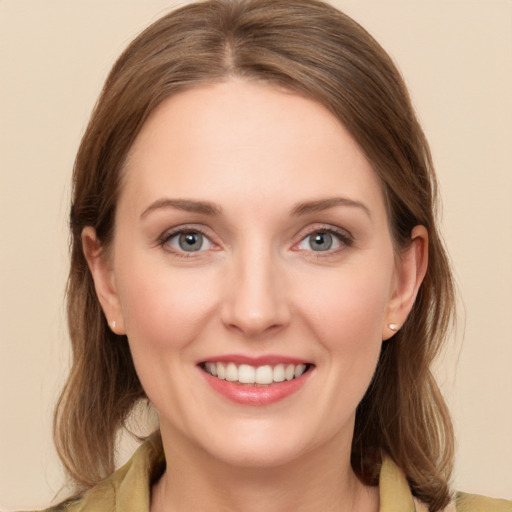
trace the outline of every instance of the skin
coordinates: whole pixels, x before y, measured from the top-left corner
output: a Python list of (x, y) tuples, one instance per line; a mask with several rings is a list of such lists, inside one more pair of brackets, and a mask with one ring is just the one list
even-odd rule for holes
[[(241, 510), (245, 511), (324, 510), (378, 510), (378, 491), (361, 485), (350, 468), (350, 452), (356, 407), (367, 389), (375, 369), (383, 340), (393, 336), (388, 323), (402, 324), (409, 313), (426, 270), (427, 232), (420, 225), (413, 230), (410, 245), (398, 255), (393, 248), (381, 184), (358, 145), (335, 117), (317, 102), (268, 85), (232, 79), (225, 82), (188, 90), (166, 100), (151, 115), (131, 148), (118, 204), (114, 239), (109, 251), (103, 251), (91, 227), (83, 231), (84, 248), (105, 315), (118, 334), (127, 334), (138, 375), (149, 398), (158, 410), (168, 470), (153, 489), (152, 510)], [(313, 365), (306, 383), (294, 394), (268, 406), (238, 405), (211, 389), (197, 363), (225, 354), (241, 354), (253, 357), (270, 354), (301, 358)], [(172, 230), (185, 228), (205, 233), (200, 251), (184, 252)], [(217, 212), (189, 211), (163, 203), (163, 199), (210, 202)], [(314, 243), (314, 234), (333, 230), (331, 249), (320, 251)], [(344, 198), (317, 208), (312, 203), (332, 198)]]

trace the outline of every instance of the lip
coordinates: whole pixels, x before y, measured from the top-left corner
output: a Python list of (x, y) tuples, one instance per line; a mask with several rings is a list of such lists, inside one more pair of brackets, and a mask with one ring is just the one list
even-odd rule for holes
[(201, 360), (196, 363), (199, 365), (208, 362), (218, 362), (227, 363), (232, 362), (237, 365), (246, 364), (253, 366), (262, 366), (267, 365), (274, 366), (280, 364), (293, 364), (297, 365), (302, 364), (311, 364), (311, 362), (303, 359), (287, 356), (275, 355), (273, 354), (254, 357), (238, 354), (225, 354), (223, 355), (215, 355)]
[[(306, 383), (313, 372), (314, 366), (308, 361), (301, 359), (271, 355), (256, 357), (251, 357), (232, 354), (234, 355), (226, 355), (210, 357), (198, 363), (198, 368), (206, 381), (214, 391), (232, 402), (243, 405), (252, 406), (263, 406), (272, 404), (278, 402), (287, 398), (299, 391)], [(268, 385), (264, 385), (242, 384), (238, 382), (230, 382), (213, 376), (201, 368), (201, 364), (206, 362), (232, 362), (238, 365), (243, 364), (248, 364), (254, 366), (285, 364), (307, 364), (311, 367), (302, 375), (289, 381), (285, 381)]]

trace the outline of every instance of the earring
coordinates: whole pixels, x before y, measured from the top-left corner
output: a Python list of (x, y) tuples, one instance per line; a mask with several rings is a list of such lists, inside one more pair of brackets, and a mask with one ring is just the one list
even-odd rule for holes
[(114, 319), (112, 322), (112, 330), (115, 331), (116, 326), (116, 322)]
[(393, 323), (389, 323), (391, 324), (388, 324), (389, 329), (395, 332), (398, 330), (398, 325)]

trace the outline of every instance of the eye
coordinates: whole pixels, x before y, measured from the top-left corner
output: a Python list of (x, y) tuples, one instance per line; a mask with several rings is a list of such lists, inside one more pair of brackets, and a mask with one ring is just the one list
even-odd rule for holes
[(201, 232), (194, 230), (187, 230), (185, 231), (180, 231), (169, 234), (164, 241), (164, 244), (169, 246), (177, 252), (187, 252), (189, 253), (202, 251), (210, 249), (213, 247), (213, 243)]
[(348, 236), (328, 230), (316, 230), (302, 239), (296, 247), (300, 250), (304, 250), (318, 252), (336, 251), (345, 245), (351, 245)]

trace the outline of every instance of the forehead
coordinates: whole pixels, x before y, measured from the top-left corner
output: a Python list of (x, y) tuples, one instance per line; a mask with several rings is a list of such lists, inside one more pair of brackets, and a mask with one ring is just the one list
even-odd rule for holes
[(338, 119), (318, 102), (267, 84), (232, 79), (226, 82), (188, 89), (165, 100), (152, 114), (143, 127), (130, 151), (126, 166), (122, 196), (131, 195), (135, 201), (147, 200), (164, 193), (177, 197), (198, 197), (222, 201), (244, 201), (258, 197), (260, 203), (265, 200), (274, 200), (279, 193), (283, 200), (290, 199), (302, 200), (310, 197), (339, 194), (365, 197), (370, 203), (379, 204), (383, 202), (380, 182), (361, 149)]

